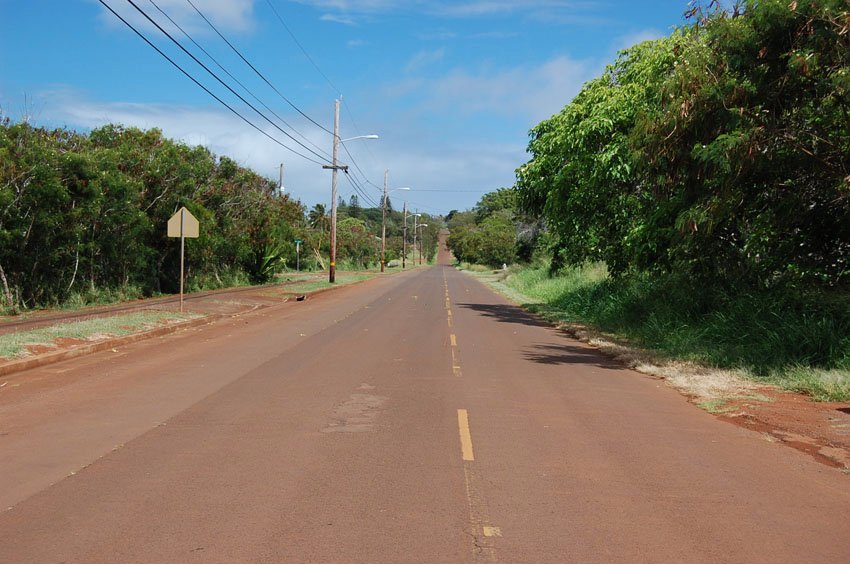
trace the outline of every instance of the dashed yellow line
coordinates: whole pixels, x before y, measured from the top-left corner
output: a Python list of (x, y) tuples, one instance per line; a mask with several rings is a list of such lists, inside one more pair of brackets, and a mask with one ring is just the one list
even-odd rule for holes
[(482, 526), (484, 537), (501, 537), (502, 535), (500, 527), (488, 526)]
[(451, 346), (453, 347), (457, 347), (457, 342), (456, 335), (452, 333), (451, 335), (450, 333), (450, 338)]
[(474, 461), (474, 457), (471, 434), (469, 426), (469, 422), (467, 410), (463, 409), (458, 409), (458, 421), (462, 455), (462, 459), (465, 461)]

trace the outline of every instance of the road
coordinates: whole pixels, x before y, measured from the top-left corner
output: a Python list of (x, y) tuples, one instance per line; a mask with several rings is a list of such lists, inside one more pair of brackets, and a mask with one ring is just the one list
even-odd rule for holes
[(439, 265), (336, 290), (299, 304), (275, 307), (205, 327), (17, 375), (0, 392), (0, 507), (0, 562), (187, 562), (588, 562), (592, 561), (713, 562), (838, 562), (850, 560), (850, 476), (751, 431), (721, 421), (695, 407), (661, 381), (621, 368), (586, 346), (545, 325), (453, 268)]

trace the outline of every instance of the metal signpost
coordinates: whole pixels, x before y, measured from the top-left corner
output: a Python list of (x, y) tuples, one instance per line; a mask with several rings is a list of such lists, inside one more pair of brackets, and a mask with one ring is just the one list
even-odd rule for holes
[(195, 238), (199, 237), (199, 222), (185, 207), (181, 207), (168, 221), (167, 226), (167, 237), (180, 237), (180, 311), (183, 312), (184, 274), (185, 238)]
[(299, 239), (293, 240), (296, 245), (296, 272), (300, 272), (300, 247), (303, 242), (303, 240)]

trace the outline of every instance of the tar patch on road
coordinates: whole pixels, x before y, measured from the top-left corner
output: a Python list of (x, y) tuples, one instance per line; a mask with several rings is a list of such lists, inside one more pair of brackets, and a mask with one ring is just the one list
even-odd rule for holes
[[(375, 425), (375, 420), (380, 412), (381, 408), (389, 398), (365, 393), (355, 393), (347, 400), (335, 408), (327, 426), (322, 429), (322, 433), (351, 433), (366, 432), (372, 430)], [(360, 389), (368, 389), (372, 387), (364, 385)]]

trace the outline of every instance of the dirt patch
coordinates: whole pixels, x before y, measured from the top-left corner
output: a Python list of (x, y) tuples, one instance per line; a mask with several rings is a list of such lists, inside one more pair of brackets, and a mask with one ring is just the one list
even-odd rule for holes
[(70, 349), (76, 346), (90, 342), (85, 340), (72, 338), (58, 338), (49, 343), (30, 344), (24, 346), (28, 356), (33, 356), (53, 351)]
[(803, 395), (752, 382), (744, 374), (734, 370), (715, 369), (687, 362), (667, 361), (645, 351), (614, 342), (608, 336), (579, 325), (560, 324), (559, 327), (571, 336), (587, 343), (636, 371), (661, 378), (688, 398), (691, 402), (716, 415), (721, 420), (762, 433), (768, 438), (806, 453), (822, 464), (850, 471), (850, 403), (816, 402)]
[(722, 420), (767, 434), (774, 439), (811, 455), (818, 461), (833, 467), (850, 469), (850, 409), (846, 403), (815, 402), (804, 396), (767, 387), (759, 387), (757, 392), (760, 398), (754, 400), (744, 397), (727, 399), (724, 403), (724, 413), (718, 415)]

